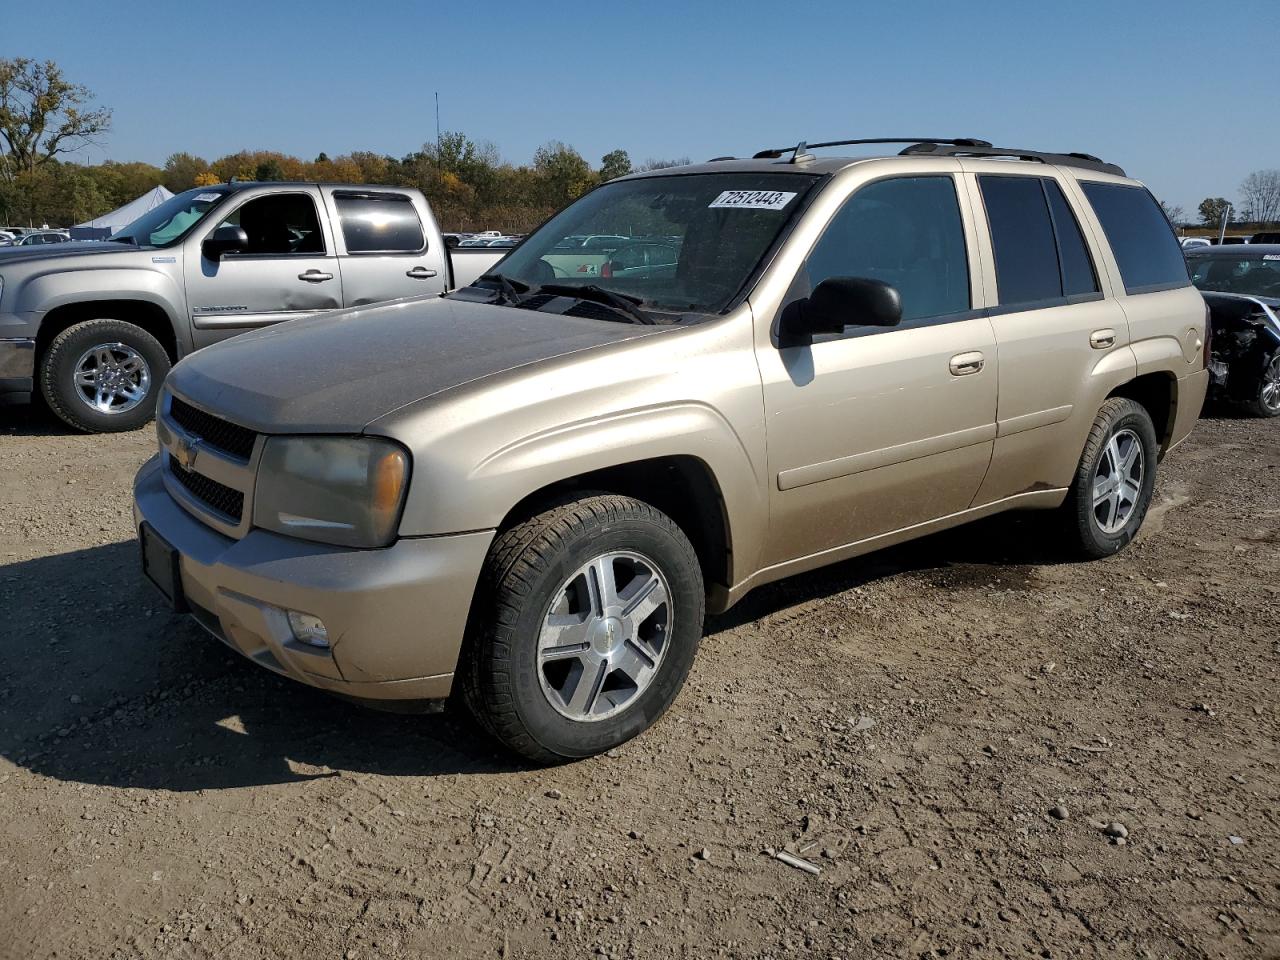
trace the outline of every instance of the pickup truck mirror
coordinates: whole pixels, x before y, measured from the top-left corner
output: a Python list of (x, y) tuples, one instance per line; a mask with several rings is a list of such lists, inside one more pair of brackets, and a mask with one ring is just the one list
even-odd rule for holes
[(820, 282), (807, 299), (794, 302), (784, 311), (780, 332), (780, 345), (787, 346), (809, 343), (816, 334), (843, 332), (846, 326), (861, 325), (890, 327), (898, 324), (902, 317), (901, 297), (895, 287), (880, 280), (855, 277), (832, 277)]
[(248, 250), (249, 242), (246, 232), (239, 226), (228, 224), (222, 224), (202, 243), (202, 253), (204, 257), (212, 261), (219, 261), (226, 253)]

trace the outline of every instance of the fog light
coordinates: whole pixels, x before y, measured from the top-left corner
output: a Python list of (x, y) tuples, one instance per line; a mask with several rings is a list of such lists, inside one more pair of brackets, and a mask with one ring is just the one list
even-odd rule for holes
[(288, 623), (295, 639), (313, 646), (325, 648), (329, 646), (327, 630), (324, 624), (319, 618), (309, 614), (288, 609), (287, 614)]

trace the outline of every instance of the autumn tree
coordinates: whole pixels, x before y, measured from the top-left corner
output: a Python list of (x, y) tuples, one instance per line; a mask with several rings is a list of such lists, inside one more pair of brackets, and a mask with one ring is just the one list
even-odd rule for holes
[(31, 174), (58, 156), (98, 142), (98, 138), (110, 129), (111, 111), (105, 108), (89, 109), (93, 96), (86, 86), (69, 82), (52, 59), (42, 62), (20, 57), (0, 60), (0, 137), (7, 151), (0, 159), (0, 177), (10, 181), (21, 173)]
[(555, 206), (565, 205), (585, 193), (593, 184), (595, 178), (589, 164), (576, 150), (559, 141), (551, 141), (535, 150), (532, 166), (541, 179), (542, 194), (546, 201)]
[(178, 193), (197, 185), (197, 178), (209, 171), (209, 165), (204, 159), (185, 152), (180, 152), (169, 155), (164, 165), (164, 184), (171, 192)]
[(1267, 169), (1253, 172), (1246, 177), (1240, 188), (1240, 195), (1247, 218), (1260, 224), (1268, 224), (1280, 220), (1280, 169)]

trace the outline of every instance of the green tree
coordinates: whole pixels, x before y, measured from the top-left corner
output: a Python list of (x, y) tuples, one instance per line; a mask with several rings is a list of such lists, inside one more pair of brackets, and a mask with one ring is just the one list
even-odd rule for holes
[(1231, 204), (1226, 199), (1220, 198), (1206, 198), (1198, 205), (1198, 212), (1203, 225), (1217, 228)]
[(632, 173), (632, 163), (626, 150), (618, 149), (605, 154), (602, 158), (599, 173), (601, 181), (606, 181)]
[(284, 181), (286, 177), (280, 162), (274, 158), (267, 158), (257, 164), (255, 168), (254, 179), (258, 181)]
[(178, 193), (197, 185), (197, 177), (209, 171), (209, 165), (204, 159), (186, 152), (179, 152), (170, 155), (165, 162), (163, 174), (163, 183), (171, 192)]
[(555, 207), (562, 206), (582, 195), (593, 185), (594, 179), (593, 173), (587, 161), (574, 149), (559, 141), (552, 141), (536, 149), (533, 160), (533, 166), (541, 181), (543, 198), (546, 202)]
[(69, 82), (53, 60), (40, 62), (27, 58), (0, 59), (0, 134), (7, 151), (0, 159), (0, 177), (11, 180), (22, 172), (31, 173), (56, 157), (95, 143), (110, 129), (111, 111), (104, 108), (86, 109), (93, 96), (86, 86)]

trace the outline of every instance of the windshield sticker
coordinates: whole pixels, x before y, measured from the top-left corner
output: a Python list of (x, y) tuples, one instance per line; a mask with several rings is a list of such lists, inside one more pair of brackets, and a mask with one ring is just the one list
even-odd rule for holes
[(215, 201), (221, 199), (221, 194), (217, 193), (203, 193), (198, 195), (194, 198), (194, 202), (206, 202)]
[(709, 205), (708, 209), (725, 208), (734, 208), (768, 210), (782, 210), (797, 194), (793, 192), (766, 191), (730, 190), (722, 193)]
[(1263, 256), (1263, 261), (1280, 261), (1280, 254), (1268, 254)]

